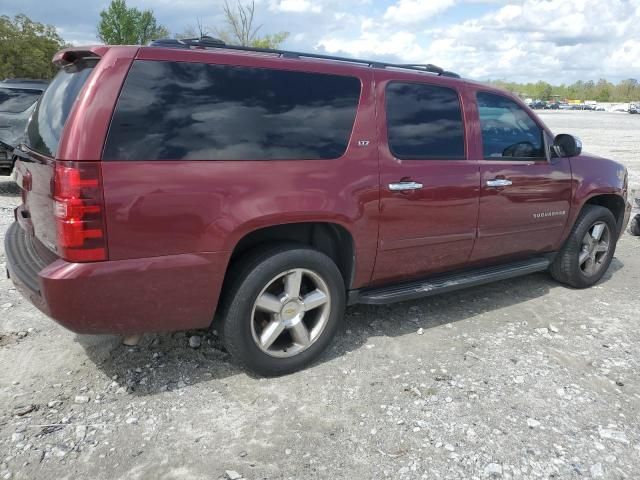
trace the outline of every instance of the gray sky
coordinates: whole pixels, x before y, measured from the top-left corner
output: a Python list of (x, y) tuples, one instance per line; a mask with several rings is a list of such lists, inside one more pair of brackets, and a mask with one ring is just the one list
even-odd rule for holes
[[(282, 48), (415, 63), (433, 63), (475, 79), (499, 78), (516, 81), (544, 80), (557, 84), (605, 77), (612, 81), (640, 77), (640, 0), (525, 0), (521, 1), (481, 0), (256, 0), (258, 17), (265, 33), (289, 31), (291, 35)], [(109, 5), (107, 0), (2, 0), (0, 14), (11, 15), (23, 13), (38, 21), (55, 25), (64, 39), (75, 44), (97, 43), (96, 30), (100, 10)], [(127, 5), (153, 9), (158, 20), (173, 33), (180, 32), (200, 19), (212, 29), (221, 24), (221, 0), (129, 0)]]

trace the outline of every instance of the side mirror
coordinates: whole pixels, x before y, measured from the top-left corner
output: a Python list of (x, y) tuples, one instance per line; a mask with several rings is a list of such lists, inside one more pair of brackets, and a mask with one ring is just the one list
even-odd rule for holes
[(580, 155), (582, 148), (582, 142), (579, 138), (569, 134), (560, 134), (555, 137), (552, 147), (555, 153), (559, 157), (571, 157)]

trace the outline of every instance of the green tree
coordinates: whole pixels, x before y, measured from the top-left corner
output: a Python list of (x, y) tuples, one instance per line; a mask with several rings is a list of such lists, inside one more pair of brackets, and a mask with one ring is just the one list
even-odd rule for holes
[(613, 85), (605, 79), (600, 79), (597, 83), (595, 87), (595, 100), (602, 102), (616, 101), (612, 96)]
[(595, 83), (593, 80), (589, 80), (584, 83), (584, 96), (581, 100), (593, 100), (595, 96)]
[(57, 33), (54, 26), (33, 21), (23, 14), (19, 14), (12, 18), (7, 16), (0, 16), (0, 79), (14, 77), (47, 79), (52, 77), (56, 70), (51, 61), (54, 54), (64, 47), (64, 41)]
[(584, 82), (580, 81), (578, 81), (573, 84), (568, 86), (567, 89), (567, 97), (570, 99), (582, 99), (581, 97), (584, 92)]
[(175, 36), (176, 39), (199, 38), (210, 35), (209, 29), (204, 26), (202, 19), (197, 17), (195, 26), (191, 25), (185, 28), (182, 33), (177, 33)]
[(595, 100), (601, 102), (640, 102), (640, 82), (634, 78), (623, 80), (615, 85), (605, 79), (601, 79), (596, 83), (592, 80), (585, 81), (579, 80), (569, 86), (563, 84), (554, 86), (542, 81), (523, 84), (501, 80), (495, 80), (486, 82), (492, 85), (514, 93), (524, 98), (528, 97), (538, 99), (547, 100), (555, 96), (562, 100), (567, 99), (584, 101), (589, 100)]
[(98, 39), (107, 44), (118, 45), (143, 45), (152, 40), (169, 36), (169, 31), (163, 26), (158, 24), (151, 10), (147, 10), (141, 11), (134, 7), (128, 8), (125, 0), (112, 0), (108, 8), (100, 12), (100, 20), (98, 24)]
[(534, 95), (533, 96), (537, 99), (544, 100), (549, 100), (552, 94), (552, 87), (549, 83), (542, 81), (538, 81), (533, 87), (533, 91)]
[(255, 9), (255, 1), (253, 0), (248, 4), (242, 4), (239, 0), (234, 7), (226, 0), (223, 9), (225, 26), (215, 30), (218, 37), (227, 43), (232, 44), (262, 48), (277, 48), (289, 37), (289, 32), (281, 32), (259, 36), (258, 34), (263, 25), (254, 25)]
[(617, 100), (626, 102), (633, 101), (640, 99), (640, 86), (637, 79), (627, 79), (622, 81), (617, 85), (615, 86), (614, 93)]

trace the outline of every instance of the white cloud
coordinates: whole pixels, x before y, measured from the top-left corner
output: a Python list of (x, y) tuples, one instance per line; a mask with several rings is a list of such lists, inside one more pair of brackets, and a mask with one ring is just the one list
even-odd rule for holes
[(273, 0), (270, 4), (270, 9), (275, 11), (301, 13), (320, 13), (322, 10), (322, 5), (317, 2), (313, 2), (309, 0)]
[(640, 39), (631, 39), (624, 42), (613, 51), (606, 59), (606, 67), (614, 69), (631, 69), (639, 74), (640, 74)]
[(611, 0), (605, 3), (598, 0), (578, 0), (571, 2), (560, 0), (525, 0), (521, 5), (507, 5), (478, 19), (468, 20), (452, 27), (436, 29), (428, 33), (433, 40), (426, 52), (428, 58), (470, 76), (482, 78), (505, 78), (519, 80), (536, 80), (541, 78), (556, 83), (563, 81), (574, 81), (579, 78), (622, 77), (631, 75), (638, 65), (638, 43), (627, 39), (638, 36), (637, 26), (640, 22), (640, 0)]
[(336, 39), (329, 37), (320, 41), (319, 47), (330, 53), (348, 54), (357, 57), (364, 57), (371, 56), (378, 57), (383, 55), (403, 58), (408, 57), (416, 57), (424, 54), (424, 50), (419, 45), (414, 34), (400, 31), (383, 37), (373, 32), (368, 32), (364, 33), (358, 38), (350, 40), (342, 39)]
[(328, 51), (361, 56), (388, 56), (397, 61), (421, 63), (434, 63), (468, 77), (477, 79), (500, 78), (522, 81), (546, 80), (553, 83), (573, 82), (579, 79), (591, 79), (606, 78), (616, 80), (640, 75), (640, 0), (611, 0), (604, 2), (597, 0), (524, 0), (516, 4), (497, 6), (491, 11), (479, 17), (429, 29), (407, 24), (406, 18), (433, 15), (446, 4), (399, 0), (380, 16), (361, 21), (360, 29), (350, 32), (328, 33), (321, 37), (317, 46)]
[(421, 22), (431, 17), (448, 9), (454, 5), (455, 0), (398, 0), (396, 3), (388, 7), (384, 14), (384, 19), (394, 23), (405, 24), (409, 24)]

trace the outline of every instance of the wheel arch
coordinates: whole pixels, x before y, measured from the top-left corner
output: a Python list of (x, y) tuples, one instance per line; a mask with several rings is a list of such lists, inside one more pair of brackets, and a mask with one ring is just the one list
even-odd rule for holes
[(232, 251), (227, 270), (243, 255), (263, 244), (267, 243), (271, 244), (276, 243), (293, 242), (311, 247), (325, 254), (335, 262), (342, 275), (347, 290), (351, 288), (355, 277), (356, 260), (355, 243), (352, 233), (344, 226), (334, 222), (306, 221), (300, 222), (274, 225), (257, 228), (247, 233), (237, 241)]
[(615, 218), (618, 230), (617, 233), (619, 235), (623, 227), (626, 205), (623, 197), (614, 193), (609, 193), (605, 194), (595, 194), (587, 199), (582, 206), (580, 211), (582, 211), (586, 205), (595, 205), (604, 207), (611, 211)]

